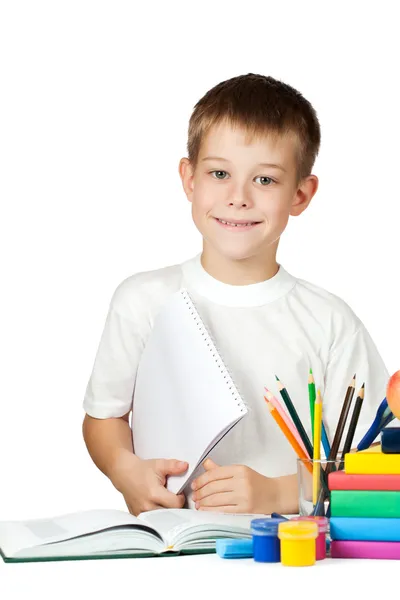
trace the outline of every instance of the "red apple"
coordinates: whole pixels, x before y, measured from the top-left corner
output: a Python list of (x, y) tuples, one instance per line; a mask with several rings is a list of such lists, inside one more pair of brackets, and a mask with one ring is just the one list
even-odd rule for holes
[(388, 382), (387, 387), (386, 396), (388, 404), (393, 414), (400, 420), (400, 369), (391, 376)]

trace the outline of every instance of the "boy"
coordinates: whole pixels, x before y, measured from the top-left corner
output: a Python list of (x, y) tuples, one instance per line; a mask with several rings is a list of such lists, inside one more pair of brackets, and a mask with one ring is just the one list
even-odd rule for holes
[[(188, 157), (180, 160), (179, 171), (187, 198), (192, 204), (192, 217), (203, 238), (203, 253), (183, 263), (133, 275), (124, 280), (114, 292), (84, 400), (85, 417), (83, 425), (84, 438), (92, 460), (122, 494), (131, 513), (162, 507), (183, 507), (186, 497), (190, 506), (203, 510), (257, 513), (298, 512), (296, 456), (270, 415), (263, 398), (265, 385), (279, 398), (275, 374), (287, 388), (310, 436), (308, 388), (307, 383), (310, 366), (323, 398), (324, 420), (331, 443), (347, 388), (356, 372), (356, 393), (365, 382), (364, 404), (354, 439), (357, 444), (370, 425), (385, 394), (389, 375), (365, 326), (344, 301), (320, 287), (289, 274), (276, 260), (277, 246), (290, 216), (298, 216), (307, 208), (318, 187), (318, 178), (310, 173), (320, 146), (320, 126), (314, 109), (301, 94), (289, 86), (270, 77), (250, 73), (219, 83), (196, 104), (189, 123)], [(163, 302), (181, 287), (187, 288), (251, 410), (217, 445), (189, 488), (178, 496), (165, 489), (167, 475), (183, 473), (187, 467), (184, 455), (172, 460), (142, 460), (134, 455), (129, 422), (136, 369), (155, 317)]]

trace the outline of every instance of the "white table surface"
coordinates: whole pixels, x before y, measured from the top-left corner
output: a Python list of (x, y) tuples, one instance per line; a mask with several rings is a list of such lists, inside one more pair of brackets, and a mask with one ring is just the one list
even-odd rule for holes
[(311, 567), (291, 568), (278, 564), (257, 563), (251, 559), (222, 559), (214, 554), (159, 558), (119, 559), (26, 563), (5, 563), (0, 560), (0, 596), (2, 600), (48, 599), (57, 600), (66, 598), (70, 600), (93, 599), (121, 600), (132, 598), (188, 599), (192, 598), (213, 599), (245, 598), (250, 600), (252, 596), (265, 600), (276, 594), (278, 598), (308, 599), (335, 600), (351, 598), (363, 600), (380, 597), (387, 590), (395, 597), (400, 596), (400, 562), (395, 560), (326, 559)]

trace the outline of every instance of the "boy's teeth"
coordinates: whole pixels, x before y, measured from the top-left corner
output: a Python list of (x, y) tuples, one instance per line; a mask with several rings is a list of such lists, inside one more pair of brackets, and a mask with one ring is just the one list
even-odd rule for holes
[(239, 224), (232, 223), (218, 219), (221, 223), (230, 225), (231, 226), (241, 227), (251, 225), (254, 223), (252, 222), (251, 222)]

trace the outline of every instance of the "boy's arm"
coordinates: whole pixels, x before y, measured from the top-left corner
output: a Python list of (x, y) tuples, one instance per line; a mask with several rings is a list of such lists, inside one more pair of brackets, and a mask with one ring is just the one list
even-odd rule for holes
[(386, 390), (389, 378), (389, 373), (377, 348), (365, 326), (360, 322), (355, 332), (351, 333), (330, 355), (324, 376), (325, 381), (322, 386), (323, 406), (323, 417), (329, 439), (332, 443), (341, 412), (347, 389), (355, 373), (356, 375), (356, 385), (354, 395), (340, 445), (339, 452), (343, 449), (351, 419), (351, 415), (359, 391), (363, 383), (365, 384), (364, 398), (353, 440), (353, 449), (357, 446), (369, 429), (375, 418), (378, 407), (386, 395)]
[(299, 501), (298, 478), (297, 473), (292, 475), (283, 476), (275, 478), (277, 493), (276, 500), (277, 508), (273, 511), (281, 514), (297, 514), (299, 511)]
[(129, 412), (121, 417), (115, 418), (102, 419), (94, 418), (86, 414), (83, 422), (82, 429), (84, 440), (89, 453), (93, 461), (96, 465), (112, 482), (117, 487), (116, 482), (117, 468), (122, 455), (127, 452), (133, 456), (132, 434), (129, 422)]

